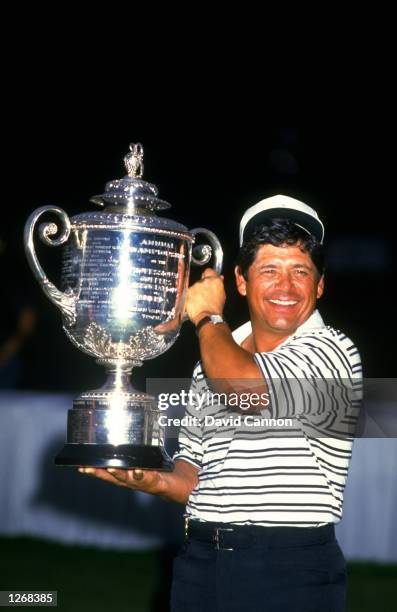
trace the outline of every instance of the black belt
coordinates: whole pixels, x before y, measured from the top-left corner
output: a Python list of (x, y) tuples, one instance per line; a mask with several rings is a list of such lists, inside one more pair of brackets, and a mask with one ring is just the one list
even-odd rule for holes
[(202, 522), (185, 517), (185, 538), (208, 543), (218, 550), (233, 550), (237, 548), (247, 548), (257, 545), (273, 547), (284, 547), (312, 545), (326, 543), (335, 539), (334, 524), (329, 524), (315, 528), (301, 527), (268, 527), (253, 525), (241, 525), (222, 523)]

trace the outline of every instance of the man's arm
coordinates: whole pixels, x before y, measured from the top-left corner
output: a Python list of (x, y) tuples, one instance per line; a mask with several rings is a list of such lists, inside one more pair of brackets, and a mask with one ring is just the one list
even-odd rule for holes
[(215, 379), (244, 380), (251, 379), (262, 380), (263, 376), (254, 358), (253, 354), (242, 348), (237, 344), (233, 338), (230, 327), (225, 323), (215, 325), (209, 324), (203, 326), (199, 332), (199, 338), (201, 359), (206, 376), (210, 379)]
[(168, 501), (172, 501), (183, 504), (186, 504), (192, 490), (196, 487), (198, 480), (198, 468), (183, 460), (176, 460), (175, 464), (175, 468), (173, 472), (162, 472), (138, 469), (124, 470), (108, 468), (109, 469), (100, 469), (88, 467), (78, 469), (82, 473), (89, 474), (113, 484), (156, 495)]
[[(263, 376), (254, 358), (254, 354), (239, 346), (234, 340), (229, 326), (225, 323), (214, 325), (209, 323), (202, 326), (199, 331), (200, 352), (203, 368), (207, 378), (218, 381), (217, 387), (228, 386), (225, 379), (242, 381), (250, 379), (263, 380)], [(223, 314), (224, 303), (226, 298), (223, 285), (223, 277), (218, 275), (211, 269), (207, 269), (203, 272), (202, 279), (189, 288), (186, 305), (186, 312), (195, 326), (204, 316), (214, 314)]]

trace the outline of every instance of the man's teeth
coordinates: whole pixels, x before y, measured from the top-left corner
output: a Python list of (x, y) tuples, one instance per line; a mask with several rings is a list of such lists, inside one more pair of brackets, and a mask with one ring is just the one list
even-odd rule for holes
[(282, 300), (270, 299), (269, 301), (272, 303), (280, 305), (294, 305), (298, 303), (297, 301), (291, 300)]

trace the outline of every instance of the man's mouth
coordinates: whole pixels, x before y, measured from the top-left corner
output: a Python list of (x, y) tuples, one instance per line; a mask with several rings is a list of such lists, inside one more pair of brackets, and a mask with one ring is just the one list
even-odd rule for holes
[(293, 306), (297, 304), (299, 302), (296, 300), (291, 300), (273, 299), (272, 299), (267, 300), (271, 303), (278, 305), (285, 306)]

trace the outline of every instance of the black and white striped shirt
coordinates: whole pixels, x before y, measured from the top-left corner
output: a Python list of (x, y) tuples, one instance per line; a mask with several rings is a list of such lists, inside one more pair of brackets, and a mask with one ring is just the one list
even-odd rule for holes
[[(265, 379), (270, 395), (270, 409), (263, 410), (260, 416), (272, 417), (271, 425), (249, 427), (229, 424), (231, 410), (223, 404), (199, 406), (193, 401), (188, 405), (186, 415), (201, 419), (200, 426), (187, 425), (181, 428), (179, 436), (179, 449), (173, 459), (183, 459), (199, 468), (198, 483), (190, 495), (186, 509), (188, 515), (198, 520), (242, 524), (313, 527), (340, 521), (342, 514), (343, 495), (351, 454), (354, 428), (360, 404), (362, 388), (361, 360), (357, 348), (344, 334), (324, 324), (319, 312), (315, 311), (297, 331), (271, 352), (255, 354), (255, 358)], [(200, 362), (194, 370), (191, 389), (194, 394), (208, 393), (208, 386)], [(236, 342), (241, 343), (252, 331), (248, 322), (233, 333)], [(211, 415), (222, 421), (222, 425), (203, 424), (207, 415)], [(273, 426), (275, 419), (284, 419), (290, 426), (281, 428)]]

